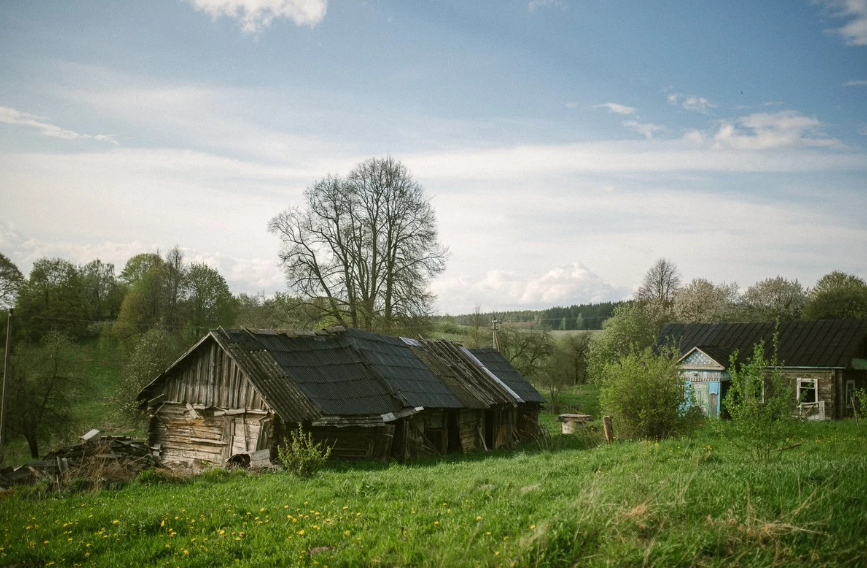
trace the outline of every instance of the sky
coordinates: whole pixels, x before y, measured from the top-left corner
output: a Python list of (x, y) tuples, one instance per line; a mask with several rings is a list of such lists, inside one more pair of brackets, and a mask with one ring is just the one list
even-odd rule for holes
[(631, 298), (647, 268), (663, 256), (678, 265), (684, 283), (696, 277), (748, 286), (779, 274), (808, 286), (835, 269), (867, 277), (867, 0), (633, 0), (491, 0), (153, 0), (148, 2), (8, 0), (0, 3), (0, 249), (26, 274), (39, 257), (60, 257), (81, 264), (97, 258), (121, 268), (135, 254), (180, 247), (188, 260), (207, 263), (223, 274), (234, 292), (271, 294), (287, 289), (278, 259), (279, 239), (267, 231), (267, 221), (288, 207), (304, 206), (303, 190), (328, 174), (345, 175), (361, 160), (389, 155), (401, 161), (424, 188), (436, 212), (440, 240), (450, 251), (446, 270), (431, 283), (439, 313), (530, 309)]

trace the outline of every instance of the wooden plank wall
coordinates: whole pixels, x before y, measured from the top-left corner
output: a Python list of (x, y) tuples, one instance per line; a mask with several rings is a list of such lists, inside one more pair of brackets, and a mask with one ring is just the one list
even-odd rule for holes
[(151, 417), (149, 432), (149, 443), (153, 446), (160, 444), (160, 455), (163, 461), (169, 463), (190, 463), (196, 459), (222, 466), (233, 454), (251, 454), (258, 450), (268, 448), (269, 441), (268, 428), (271, 421), (269, 416), (260, 413), (252, 414), (241, 413), (215, 416), (213, 410), (190, 409), (186, 404), (174, 403), (165, 403), (160, 406)]
[(214, 340), (202, 344), (197, 351), (190, 355), (185, 362), (173, 370), (163, 384), (161, 393), (165, 394), (167, 402), (184, 402), (208, 407), (268, 409), (261, 396), (227, 353), (218, 346)]

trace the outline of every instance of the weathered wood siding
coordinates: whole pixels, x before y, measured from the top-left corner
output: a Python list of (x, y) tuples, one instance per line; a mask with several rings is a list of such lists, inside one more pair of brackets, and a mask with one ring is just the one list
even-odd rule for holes
[(168, 463), (189, 463), (197, 459), (221, 465), (234, 454), (249, 454), (269, 447), (271, 415), (270, 409), (259, 393), (230, 357), (213, 340), (204, 343), (180, 365), (174, 368), (154, 394), (156, 402), (149, 409), (149, 440), (152, 445), (159, 444), (161, 458)]
[(171, 402), (184, 402), (207, 407), (267, 409), (267, 405), (252, 384), (225, 351), (218, 346), (214, 340), (202, 344), (194, 353), (190, 354), (182, 364), (175, 368), (162, 384), (161, 392), (166, 396), (165, 400)]
[(792, 383), (794, 392), (797, 394), (797, 379), (817, 379), (818, 395), (818, 400), (824, 402), (826, 419), (838, 418), (837, 389), (836, 371), (827, 369), (813, 369), (802, 370), (790, 368), (784, 368), (782, 373), (784, 377)]

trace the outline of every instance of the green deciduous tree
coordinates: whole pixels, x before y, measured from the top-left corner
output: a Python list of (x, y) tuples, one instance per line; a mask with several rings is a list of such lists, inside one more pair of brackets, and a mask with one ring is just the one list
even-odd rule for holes
[(115, 407), (121, 417), (133, 423), (139, 422), (144, 416), (139, 412), (136, 397), (143, 388), (159, 376), (180, 354), (183, 348), (175, 333), (169, 333), (165, 328), (155, 327), (144, 333), (135, 345), (129, 360), (124, 368), (122, 378), (114, 397)]
[(80, 272), (74, 264), (60, 258), (44, 258), (36, 261), (27, 280), (20, 286), (16, 305), (21, 328), (29, 339), (37, 340), (50, 331), (59, 331), (74, 337), (84, 336), (87, 327), (83, 285)]
[(598, 383), (603, 377), (605, 365), (616, 362), (634, 351), (641, 351), (653, 345), (667, 321), (650, 305), (632, 302), (622, 304), (615, 308), (614, 315), (603, 323), (603, 331), (593, 336), (590, 347), (589, 366), (590, 379)]
[(32, 458), (38, 458), (40, 444), (69, 434), (74, 421), (70, 408), (70, 400), (74, 388), (84, 385), (84, 378), (80, 373), (82, 363), (80, 351), (65, 334), (48, 330), (38, 344), (23, 344), (16, 350), (8, 384), (8, 396), (6, 408), (8, 413), (6, 424), (10, 432), (26, 438)]
[(290, 208), (270, 220), (269, 228), (282, 242), (280, 258), (285, 270), (290, 291), (306, 300), (326, 300), (316, 304), (323, 309), (322, 315), (348, 326), (386, 331), (411, 325), (411, 320), (427, 317), (431, 310), (432, 296), (428, 290), (429, 281), (443, 270), (446, 253), (438, 242), (434, 212), (422, 189), (403, 165), (389, 157), (384, 159), (370, 159), (356, 166), (346, 178), (328, 177), (313, 184), (305, 191), (306, 209)]
[(14, 306), (19, 288), (24, 280), (23, 275), (15, 264), (7, 257), (0, 252), (0, 309), (5, 309)]
[(547, 392), (549, 402), (556, 406), (559, 396), (566, 387), (586, 382), (590, 339), (590, 332), (568, 334), (558, 341), (554, 342), (550, 354), (544, 361), (535, 382)]
[(754, 346), (752, 355), (745, 364), (737, 365), (738, 353), (731, 354), (729, 372), (731, 376), (731, 387), (722, 402), (732, 419), (734, 430), (743, 448), (759, 459), (767, 459), (789, 433), (795, 404), (794, 385), (783, 376), (783, 368), (777, 359), (777, 339), (775, 334), (772, 356), (766, 358), (764, 342), (760, 342)]
[(803, 313), (804, 319), (862, 319), (867, 318), (867, 283), (858, 276), (837, 271), (833, 271), (819, 279), (815, 286), (810, 292)]
[(313, 329), (316, 325), (321, 310), (310, 306), (299, 298), (278, 292), (272, 297), (267, 297), (263, 294), (250, 295), (242, 293), (237, 297), (238, 305), (238, 314), (236, 318), (235, 326), (262, 329)]
[(188, 325), (192, 331), (194, 337), (198, 337), (204, 334), (209, 330), (222, 326), (230, 326), (234, 323), (238, 310), (238, 301), (231, 293), (225, 280), (217, 271), (204, 264), (194, 263), (186, 269), (183, 284), (185, 293), (184, 308)]
[(674, 350), (665, 350), (657, 356), (650, 347), (642, 350), (634, 350), (619, 360), (606, 364), (600, 389), (600, 404), (603, 412), (612, 416), (616, 429), (626, 436), (648, 439), (661, 439), (686, 430), (697, 420), (696, 409), (685, 413), (688, 392), (680, 375), (678, 364), (678, 352)]

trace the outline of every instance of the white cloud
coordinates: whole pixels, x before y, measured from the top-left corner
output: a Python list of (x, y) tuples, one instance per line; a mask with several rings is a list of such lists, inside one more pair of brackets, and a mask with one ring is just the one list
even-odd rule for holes
[[(98, 259), (115, 265), (115, 272), (119, 274), (128, 260), (135, 255), (144, 252), (164, 252), (176, 244), (175, 242), (158, 243), (147, 243), (137, 240), (123, 242), (106, 240), (99, 242), (80, 243), (66, 240), (48, 241), (26, 236), (10, 223), (0, 223), (0, 247), (24, 274), (28, 274), (37, 259), (58, 257), (77, 264), (83, 264)], [(179, 246), (187, 262), (203, 263), (217, 270), (227, 281), (233, 293), (255, 293), (264, 291), (270, 293), (284, 287), (284, 276), (278, 265), (276, 254), (273, 258), (242, 258), (225, 255), (212, 251)]]
[(816, 118), (805, 116), (795, 111), (783, 111), (776, 113), (757, 113), (740, 118), (733, 122), (723, 122), (713, 139), (718, 145), (744, 150), (764, 150), (791, 147), (843, 147), (842, 143), (834, 139), (823, 137), (816, 132), (822, 123)]
[(577, 108), (578, 104), (574, 102), (567, 102), (565, 106), (568, 108), (572, 109)]
[(283, 18), (291, 19), (296, 25), (314, 27), (324, 19), (327, 8), (327, 0), (186, 0), (197, 9), (206, 13), (213, 18), (224, 16), (239, 19), (243, 32), (254, 33), (270, 25), (274, 19)]
[(554, 7), (564, 9), (566, 5), (563, 0), (531, 0), (528, 5), (529, 12), (534, 12), (539, 9), (544, 8), (550, 8)]
[(577, 304), (608, 301), (612, 298), (622, 299), (629, 295), (629, 290), (615, 288), (581, 263), (575, 262), (550, 269), (541, 276), (499, 269), (489, 270), (481, 277), (465, 276), (441, 279), (434, 282), (433, 289), (440, 302), (449, 306), (470, 306), (480, 298), (487, 298), (488, 302), (482, 306), (485, 311), (494, 310), (535, 309), (559, 305), (563, 306)]
[(595, 108), (606, 108), (611, 113), (623, 115), (628, 115), (633, 114), (638, 111), (636, 108), (611, 102), (600, 104), (595, 106)]
[(666, 100), (673, 106), (679, 106), (684, 109), (692, 112), (707, 113), (709, 109), (719, 106), (705, 98), (693, 95), (685, 95), (681, 93), (669, 93)]
[(665, 127), (649, 123), (640, 123), (636, 121), (622, 121), (623, 125), (636, 131), (649, 139), (653, 138), (654, 133), (665, 130)]
[(835, 17), (850, 20), (840, 28), (830, 31), (842, 37), (846, 44), (852, 46), (863, 46), (867, 45), (867, 0), (817, 0), (821, 3), (827, 6)]
[(867, 86), (867, 80), (850, 80), (843, 84), (843, 86), (851, 87), (860, 86)]
[(59, 127), (48, 122), (44, 122), (45, 118), (21, 112), (9, 107), (0, 106), (0, 123), (30, 127), (38, 130), (45, 136), (68, 140), (91, 139), (110, 142), (117, 145), (117, 141), (111, 136), (102, 134), (94, 135), (81, 134), (77, 132)]

